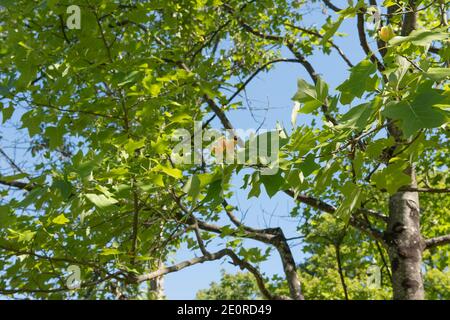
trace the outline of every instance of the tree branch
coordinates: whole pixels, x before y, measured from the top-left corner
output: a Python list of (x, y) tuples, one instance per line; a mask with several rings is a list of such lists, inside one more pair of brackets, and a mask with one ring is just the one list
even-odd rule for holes
[(34, 188), (34, 186), (28, 183), (26, 183), (18, 181), (5, 181), (0, 179), (0, 184), (3, 185), (16, 188), (21, 189), (25, 191), (32, 191)]
[(335, 245), (335, 252), (338, 269), (339, 277), (340, 275), (341, 284), (343, 288), (345, 299), (345, 300), (349, 300), (348, 292), (344, 274), (342, 266), (341, 256), (340, 249), (340, 244), (336, 244), (338, 245)]
[(407, 11), (405, 11), (401, 32), (401, 36), (406, 36), (410, 34), (417, 26), (417, 7), (416, 0), (409, 0), (408, 3), (409, 7)]
[(372, 51), (369, 46), (367, 40), (365, 31), (364, 20), (365, 9), (360, 9), (357, 14), (357, 25), (359, 40), (360, 40), (360, 44), (366, 54), (369, 58), (376, 66), (378, 70), (379, 70), (381, 74), (385, 69), (384, 65), (381, 63)]
[(223, 249), (213, 253), (209, 253), (203, 256), (190, 259), (171, 266), (161, 268), (157, 270), (150, 273), (140, 275), (134, 278), (136, 283), (140, 283), (146, 281), (151, 280), (155, 278), (160, 277), (166, 274), (176, 272), (188, 267), (210, 261), (218, 260), (223, 258), (227, 256), (230, 257), (234, 265), (238, 266), (242, 269), (245, 269), (252, 273), (257, 283), (258, 287), (265, 298), (271, 300), (285, 300), (285, 297), (276, 296), (271, 294), (267, 289), (265, 285), (264, 280), (258, 269), (253, 266), (247, 262), (239, 258), (232, 250), (228, 249)]
[(131, 264), (134, 264), (137, 252), (138, 230), (139, 232), (139, 212), (140, 210), (139, 205), (139, 201), (137, 191), (135, 185), (135, 180), (133, 179), (133, 211), (133, 218), (132, 237), (131, 258)]
[[(16, 289), (10, 289), (0, 288), (0, 294), (6, 295), (21, 294), (46, 293), (50, 293), (65, 292), (74, 290), (66, 287), (60, 287), (62, 288), (46, 289), (30, 289), (26, 288)], [(80, 284), (80, 288), (86, 288), (96, 286), (108, 280), (116, 278), (124, 272), (116, 272), (118, 273), (111, 274), (105, 277), (95, 281), (82, 283)]]
[[(354, 66), (352, 62), (349, 59), (341, 48), (335, 44), (332, 40), (328, 40), (327, 42), (334, 48), (335, 48), (338, 53), (350, 68)], [(313, 35), (319, 38), (323, 38), (323, 35), (315, 31), (305, 28), (293, 25), (289, 23), (285, 23), (285, 26), (287, 26), (298, 30), (308, 34)]]
[(408, 187), (404, 188), (401, 188), (400, 191), (416, 192), (425, 193), (439, 193), (437, 194), (446, 193), (450, 193), (450, 188), (445, 188), (441, 189), (437, 188), (417, 188)]
[(331, 1), (327, 0), (323, 0), (324, 4), (329, 8), (335, 12), (338, 12), (342, 10), (343, 9), (341, 9), (333, 4)]
[[(289, 40), (282, 36), (266, 34), (256, 30), (246, 23), (239, 18), (237, 18), (238, 22), (242, 26), (244, 30), (260, 38), (277, 42), (281, 43), (279, 44), (285, 43), (287, 47), (291, 52), (297, 59), (300, 64), (302, 64), (314, 82), (315, 84), (319, 81), (319, 77), (317, 73), (314, 68), (309, 61), (307, 61), (305, 57), (296, 50), (295, 49), (293, 43), (289, 41)], [(328, 106), (325, 104), (321, 106), (322, 112), (327, 120), (335, 125), (338, 123), (329, 113)], [(235, 13), (234, 9), (228, 5), (224, 3), (224, 8), (231, 14)]]
[(351, 215), (350, 220), (350, 224), (354, 227), (370, 237), (371, 238), (376, 241), (379, 241), (381, 244), (386, 245), (386, 242), (384, 238), (384, 234), (380, 231), (370, 226), (367, 222), (357, 218)]
[(426, 239), (425, 242), (425, 249), (428, 249), (444, 245), (449, 244), (450, 244), (450, 235), (445, 235), (443, 236), (436, 237), (434, 238)]
[(235, 93), (233, 93), (227, 101), (227, 104), (234, 100), (235, 97), (239, 95), (240, 92), (245, 89), (248, 84), (261, 72), (269, 66), (276, 63), (282, 62), (301, 63), (298, 59), (289, 59), (279, 58), (281, 59), (277, 59), (269, 61), (265, 63), (256, 70), (254, 71), (252, 75), (248, 77), (246, 81), (241, 85)]
[(48, 108), (63, 112), (72, 113), (76, 113), (92, 115), (105, 118), (114, 119), (120, 119), (121, 121), (121, 118), (116, 116), (106, 114), (98, 113), (93, 111), (83, 110), (76, 110), (66, 109), (51, 105), (52, 104), (43, 104), (34, 102), (30, 102), (30, 104), (33, 104), (37, 106), (42, 107)]
[[(298, 201), (321, 211), (326, 212), (332, 214), (337, 210), (337, 208), (319, 199), (309, 196), (302, 194), (297, 195), (291, 190), (287, 190), (284, 192)], [(363, 221), (353, 216), (350, 219), (351, 225), (368, 235), (372, 238), (384, 243), (383, 234), (379, 231), (370, 227)], [(385, 216), (370, 209), (363, 208), (359, 208), (356, 212), (365, 213), (373, 216), (379, 219)], [(387, 219), (383, 218), (381, 219), (385, 221)]]
[(0, 244), (0, 249), (4, 250), (5, 251), (13, 253), (16, 255), (27, 255), (37, 257), (35, 258), (56, 262), (63, 262), (78, 265), (82, 265), (97, 269), (101, 268), (100, 267), (100, 266), (92, 262), (82, 261), (76, 260), (72, 258), (66, 257), (49, 257), (42, 254), (39, 254), (33, 251), (27, 250), (18, 249), (11, 246), (6, 246), (2, 244)]
[(23, 174), (25, 173), (15, 162), (11, 157), (9, 157), (7, 153), (1, 148), (0, 149), (0, 153), (7, 161), (10, 164), (12, 168)]
[[(234, 235), (238, 237), (253, 239), (275, 247), (279, 253), (290, 291), (291, 298), (295, 300), (303, 300), (304, 298), (302, 294), (301, 287), (297, 272), (296, 264), (288, 243), (281, 228), (254, 229), (245, 225), (240, 222), (228, 207), (227, 201), (223, 200), (222, 204), (228, 217), (238, 229), (234, 230), (230, 235)], [(198, 229), (220, 234), (222, 233), (222, 229), (220, 226), (212, 225), (197, 219), (184, 208), (180, 201), (180, 199), (174, 196), (177, 204), (185, 214), (183, 217), (187, 223), (194, 227), (196, 238), (203, 255), (206, 256), (209, 254), (202, 240)]]

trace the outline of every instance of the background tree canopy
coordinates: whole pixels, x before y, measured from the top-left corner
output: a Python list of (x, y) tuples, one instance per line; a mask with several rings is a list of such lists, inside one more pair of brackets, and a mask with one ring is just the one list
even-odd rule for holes
[[(450, 4), (443, 0), (351, 0), (347, 1), (295, 0), (236, 0), (60, 1), (0, 0), (0, 106), (3, 136), (23, 134), (25, 148), (19, 162), (0, 139), (0, 155), (6, 163), (0, 170), (0, 294), (4, 297), (47, 299), (114, 299), (161, 298), (160, 281), (165, 274), (179, 272), (193, 265), (218, 260), (228, 261), (244, 271), (236, 275), (224, 274), (220, 282), (199, 293), (197, 298), (332, 299), (449, 299), (450, 189), (449, 161), (450, 52), (447, 16)], [(213, 163), (204, 160), (181, 163), (174, 161), (172, 152), (181, 141), (174, 138), (181, 128), (194, 135), (218, 122), (223, 129), (236, 130), (228, 115), (245, 106), (246, 89), (258, 75), (268, 72), (277, 64), (286, 64), (306, 70), (309, 77), (298, 80), (298, 92), (293, 96), (292, 127), (278, 126), (270, 133), (278, 138), (277, 162)], [(297, 220), (298, 236), (289, 239), (281, 227), (248, 225), (237, 206), (230, 204), (232, 180), (238, 177), (248, 198), (286, 193), (296, 205), (290, 216)], [(335, 88), (327, 83), (327, 74), (319, 74), (310, 59), (317, 50), (348, 65), (348, 78)], [(336, 41), (345, 35), (340, 28), (345, 20), (354, 21), (355, 41), (366, 58), (353, 62)], [(278, 254), (283, 272), (268, 278), (260, 264), (271, 254)], [(231, 148), (246, 153), (250, 146), (245, 137), (237, 137), (235, 142), (227, 140), (215, 149), (215, 155)], [(173, 261), (172, 254), (185, 245), (193, 258), (183, 261)], [(304, 22), (317, 7), (324, 18), (313, 24)], [(193, 160), (200, 151), (193, 143), (194, 152), (178, 155)], [(295, 262), (293, 251), (302, 250), (304, 259)], [(367, 282), (369, 269), (372, 273), (375, 285)], [(17, 123), (15, 130), (6, 129), (10, 123)], [(297, 125), (297, 119), (310, 119)]]

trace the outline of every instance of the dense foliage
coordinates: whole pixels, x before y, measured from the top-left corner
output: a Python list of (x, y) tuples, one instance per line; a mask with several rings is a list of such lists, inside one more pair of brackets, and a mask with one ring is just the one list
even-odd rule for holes
[[(24, 134), (28, 146), (19, 163), (6, 150), (0, 150), (9, 167), (0, 171), (0, 294), (7, 297), (113, 299), (149, 298), (159, 277), (198, 263), (226, 259), (246, 272), (235, 276), (224, 274), (221, 282), (198, 294), (198, 298), (333, 299), (416, 299), (426, 298), (447, 300), (450, 294), (449, 253), (450, 231), (449, 160), (450, 52), (447, 14), (450, 4), (442, 0), (339, 1), (340, 9), (329, 1), (285, 0), (164, 0), (130, 1), (1, 0), (0, 5), (0, 109), (2, 116), (2, 136)], [(211, 149), (209, 144), (184, 154), (172, 154), (180, 140), (177, 134), (183, 128), (191, 135), (211, 127), (214, 119), (225, 129), (235, 130), (227, 115), (243, 105), (245, 89), (257, 75), (283, 62), (306, 70), (309, 78), (299, 79), (292, 115), (292, 129), (279, 127), (272, 132), (280, 142), (276, 160), (225, 164), (204, 161), (198, 154)], [(290, 215), (298, 221), (301, 247), (293, 247), (281, 228), (258, 228), (246, 225), (237, 208), (229, 204), (231, 179), (242, 177), (243, 190), (250, 197), (286, 193), (297, 205)], [(327, 84), (327, 74), (319, 75), (309, 60), (318, 51), (348, 64), (348, 78), (334, 89)], [(352, 39), (364, 51), (365, 59), (352, 62), (335, 41), (342, 37), (341, 24), (351, 20), (358, 38)], [(258, 264), (278, 252), (284, 269), (277, 277), (268, 279)], [(250, 141), (240, 137), (213, 150), (213, 157), (230, 148), (248, 152)], [(185, 244), (197, 257), (175, 264), (168, 257)], [(366, 286), (367, 270), (371, 265), (380, 268), (381, 282), (379, 287)], [(80, 28), (68, 28), (74, 12), (66, 9), (77, 4), (81, 15)], [(311, 25), (305, 22), (312, 9), (322, 9), (323, 20)], [(66, 281), (71, 271), (81, 271), (81, 283)], [(304, 261), (295, 261), (292, 251), (301, 249), (305, 254)], [(306, 114), (314, 120), (296, 125), (297, 119)], [(258, 240), (267, 251), (244, 240)], [(14, 122), (18, 127), (13, 131), (5, 128)], [(194, 122), (202, 122), (202, 128), (194, 128)]]

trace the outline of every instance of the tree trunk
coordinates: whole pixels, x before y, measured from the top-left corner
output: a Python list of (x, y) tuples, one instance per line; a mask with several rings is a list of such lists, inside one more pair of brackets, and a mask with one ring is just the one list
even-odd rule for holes
[[(159, 276), (149, 281), (148, 292), (148, 298), (151, 300), (163, 300), (165, 299), (164, 286), (164, 276)], [(157, 269), (160, 269), (164, 267), (164, 263), (160, 261), (158, 264)]]
[[(393, 298), (397, 300), (424, 300), (424, 293), (423, 280), (421, 270), (424, 245), (420, 230), (420, 209), (418, 192), (413, 192), (399, 191), (390, 197), (389, 202), (389, 213), (387, 230), (385, 234), (392, 271)], [(403, 16), (403, 20), (401, 32), (401, 36), (407, 36), (416, 28), (417, 22), (417, 0), (408, 0), (408, 7)], [(388, 127), (390, 135), (394, 137), (397, 143), (401, 144), (403, 142), (403, 134), (394, 124)], [(409, 168), (404, 172), (411, 177), (411, 183), (410, 187), (417, 188), (417, 183), (414, 165), (411, 163)]]
[(304, 300), (303, 294), (302, 294), (300, 281), (298, 277), (297, 271), (296, 264), (289, 246), (282, 230), (277, 227), (277, 235), (272, 241), (273, 245), (277, 248), (278, 252), (279, 252), (289, 289), (290, 293), (290, 297), (294, 300)]
[[(388, 251), (391, 264), (392, 272), (393, 298), (399, 300), (420, 300), (424, 299), (424, 293), (423, 280), (421, 271), (422, 259), (422, 254), (424, 247), (424, 243), (420, 231), (420, 210), (418, 192), (405, 192), (399, 191), (390, 197), (389, 202), (389, 217), (386, 238), (388, 246)], [(408, 170), (412, 180), (411, 187), (416, 188), (416, 180), (414, 168)]]
[(163, 300), (165, 299), (164, 286), (164, 277), (162, 276), (151, 280), (150, 279), (149, 288), (150, 297), (155, 300)]

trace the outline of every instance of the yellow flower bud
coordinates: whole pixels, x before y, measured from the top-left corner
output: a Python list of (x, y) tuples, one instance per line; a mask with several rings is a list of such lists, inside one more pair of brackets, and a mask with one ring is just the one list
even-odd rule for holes
[(383, 26), (380, 31), (379, 34), (380, 38), (384, 41), (387, 42), (392, 39), (395, 35), (394, 31), (393, 30), (391, 25), (387, 25), (389, 26)]

